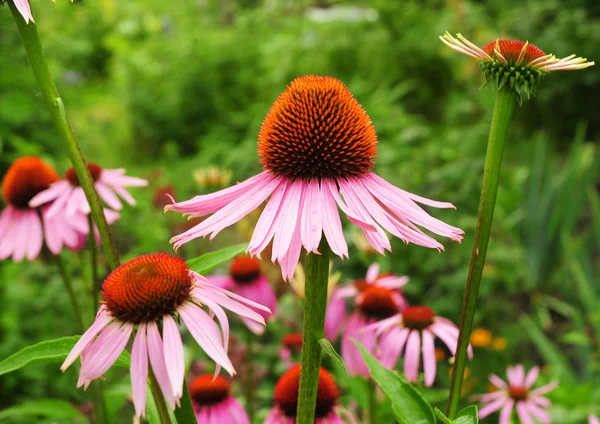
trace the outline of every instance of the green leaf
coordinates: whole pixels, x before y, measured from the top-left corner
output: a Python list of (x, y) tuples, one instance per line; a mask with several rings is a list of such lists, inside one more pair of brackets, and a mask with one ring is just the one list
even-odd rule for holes
[[(79, 340), (80, 336), (72, 336), (52, 340), (44, 341), (34, 345), (28, 346), (0, 362), (0, 375), (2, 375), (17, 370), (27, 365), (32, 362), (38, 362), (47, 363), (64, 361), (75, 344)], [(130, 353), (124, 350), (115, 363), (118, 366), (128, 368), (130, 363)]]
[(391, 399), (394, 412), (396, 417), (401, 424), (436, 424), (434, 412), (432, 408), (415, 388), (401, 377), (392, 371), (387, 369), (365, 350), (364, 347), (355, 341), (355, 343), (360, 350), (372, 377), (382, 390)]
[(478, 415), (478, 411), (476, 406), (472, 405), (465, 408), (458, 413), (457, 418), (453, 420), (447, 417), (437, 408), (435, 408), (435, 413), (438, 419), (444, 424), (479, 424)]
[(324, 353), (326, 353), (333, 361), (336, 368), (343, 371), (345, 377), (349, 377), (344, 363), (342, 359), (338, 353), (337, 353), (332, 345), (329, 340), (325, 338), (321, 338), (318, 342), (322, 349)]
[[(38, 399), (3, 409), (0, 413), (0, 420), (11, 418), (36, 417), (48, 417), (56, 420), (60, 419), (62, 420), (66, 419), (70, 420), (74, 423), (81, 423), (88, 422), (87, 418), (67, 401), (56, 399)], [(28, 422), (34, 422), (30, 418)]]
[(440, 409), (436, 407), (434, 410), (437, 417), (439, 421), (440, 421), (444, 424), (455, 424), (455, 422), (447, 417), (445, 415)]
[(200, 274), (205, 274), (221, 264), (243, 253), (248, 248), (248, 243), (244, 243), (229, 247), (213, 252), (207, 253), (198, 257), (188, 260), (187, 263), (190, 269)]

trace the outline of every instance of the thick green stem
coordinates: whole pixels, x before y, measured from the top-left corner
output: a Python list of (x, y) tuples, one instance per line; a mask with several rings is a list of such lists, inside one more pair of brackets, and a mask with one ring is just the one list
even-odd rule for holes
[(183, 394), (180, 400), (180, 405), (174, 412), (176, 419), (178, 424), (197, 424), (197, 419), (192, 405), (191, 400), (187, 386), (186, 382), (184, 380)]
[(459, 405), (467, 352), (476, 304), (476, 300), (481, 280), (490, 233), (498, 186), (504, 147), (512, 115), (517, 99), (516, 91), (504, 88), (497, 91), (495, 104), (489, 136), (475, 235), (469, 271), (465, 289), (460, 322), (460, 331), (457, 350), (452, 371), (451, 389), (449, 398), (448, 415), (451, 419), (456, 417)]
[(148, 367), (148, 376), (150, 383), (150, 387), (157, 410), (161, 424), (171, 424), (171, 421), (165, 400), (157, 380), (153, 372), (151, 367)]
[(103, 382), (100, 380), (94, 380), (91, 384), (92, 391), (92, 395), (94, 399), (94, 407), (93, 411), (94, 417), (94, 422), (97, 424), (103, 424), (107, 422), (107, 415), (106, 404), (104, 400), (103, 387)]
[(85, 327), (84, 328), (83, 318), (77, 297), (74, 291), (72, 283), (62, 259), (59, 255), (54, 256), (55, 260), (69, 297), (75, 314), (78, 325), (78, 331), (83, 332)]
[(80, 184), (83, 189), (91, 209), (92, 216), (98, 228), (108, 262), (113, 269), (119, 265), (119, 260), (111, 234), (104, 214), (102, 205), (93, 184), (93, 181), (85, 160), (66, 115), (64, 105), (51, 74), (48, 65), (40, 40), (36, 24), (32, 23), (27, 24), (16, 8), (13, 2), (9, 0), (8, 3), (25, 49), (26, 54), (43, 96), (48, 106), (57, 129), (64, 143)]
[(251, 331), (247, 330), (246, 355), (246, 370), (245, 377), (244, 392), (246, 400), (246, 410), (249, 417), (251, 423), (254, 416), (254, 372), (253, 349), (254, 335)]
[(95, 232), (93, 219), (88, 214), (88, 220), (89, 230), (88, 239), (91, 263), (91, 279), (90, 292), (93, 302), (92, 309), (93, 315), (94, 317), (99, 306), (99, 293), (100, 287), (98, 279), (97, 268), (97, 252)]
[(368, 424), (377, 424), (375, 420), (376, 418), (377, 396), (377, 386), (371, 380), (369, 383), (370, 387), (369, 388), (369, 397)]
[(315, 424), (315, 412), (321, 357), (321, 349), (318, 341), (324, 337), (324, 326), (327, 301), (330, 247), (324, 237), (319, 248), (321, 255), (307, 254), (305, 263), (306, 273), (304, 308), (303, 339), (301, 362), (301, 372), (296, 419), (296, 424)]

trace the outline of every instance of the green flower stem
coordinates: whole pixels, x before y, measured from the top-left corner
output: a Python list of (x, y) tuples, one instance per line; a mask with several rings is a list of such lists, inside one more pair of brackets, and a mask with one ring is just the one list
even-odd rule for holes
[(174, 412), (176, 419), (178, 424), (197, 424), (197, 420), (191, 401), (187, 384), (184, 379), (183, 395), (180, 401), (180, 405)]
[(96, 240), (94, 228), (94, 222), (91, 216), (88, 214), (88, 221), (89, 229), (88, 240), (90, 253), (91, 263), (91, 284), (90, 289), (93, 302), (92, 309), (93, 317), (95, 317), (96, 312), (98, 308), (99, 302), (99, 297), (100, 285), (98, 280), (97, 269), (97, 253)]
[(253, 354), (254, 334), (249, 330), (247, 330), (246, 347), (246, 367), (244, 391), (246, 402), (246, 411), (248, 415), (251, 423), (254, 417), (254, 361)]
[(150, 387), (157, 410), (161, 424), (171, 424), (171, 421), (168, 409), (163, 395), (157, 380), (152, 370), (152, 366), (148, 366), (148, 377), (150, 381)]
[(477, 222), (472, 253), (464, 295), (463, 304), (460, 321), (460, 331), (457, 350), (452, 370), (452, 376), (448, 410), (448, 417), (452, 419), (456, 417), (459, 405), (469, 339), (472, 327), (474, 313), (486, 255), (495, 205), (504, 147), (511, 119), (517, 99), (517, 92), (508, 88), (504, 88), (497, 91), (495, 104), (489, 136)]
[(371, 424), (377, 424), (375, 420), (376, 419), (377, 397), (377, 387), (374, 382), (370, 381), (369, 384), (369, 397), (368, 423)]
[(327, 302), (330, 248), (324, 237), (319, 247), (320, 255), (308, 254), (305, 262), (306, 274), (304, 308), (303, 339), (301, 362), (301, 371), (296, 420), (296, 424), (314, 424), (317, 392), (321, 358), (321, 348), (318, 342), (324, 335), (324, 327)]
[(108, 261), (112, 269), (116, 268), (119, 264), (118, 256), (103, 210), (102, 205), (93, 184), (92, 178), (65, 112), (64, 105), (51, 74), (48, 65), (40, 40), (36, 24), (32, 23), (27, 24), (16, 8), (12, 1), (8, 1), (9, 6), (25, 49), (26, 54), (43, 96), (50, 110), (54, 122), (67, 150), (70, 159), (72, 163), (78, 179), (83, 189), (91, 209), (92, 216), (98, 228)]

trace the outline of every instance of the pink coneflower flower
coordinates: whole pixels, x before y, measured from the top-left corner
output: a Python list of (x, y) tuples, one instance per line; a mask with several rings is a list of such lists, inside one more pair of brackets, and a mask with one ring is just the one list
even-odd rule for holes
[(600, 419), (597, 419), (599, 418), (593, 415), (590, 415), (588, 418), (588, 424), (600, 424)]
[(507, 368), (508, 384), (496, 375), (491, 374), (488, 379), (498, 390), (491, 393), (483, 394), (480, 398), (484, 406), (479, 411), (479, 418), (482, 419), (500, 409), (499, 424), (510, 424), (512, 412), (514, 407), (521, 423), (526, 424), (533, 424), (533, 417), (545, 424), (551, 423), (551, 418), (544, 409), (550, 406), (550, 400), (541, 396), (557, 387), (557, 382), (553, 382), (531, 391), (531, 388), (539, 376), (539, 367), (534, 367), (526, 374), (522, 364)]
[(587, 62), (587, 59), (573, 55), (560, 59), (551, 54), (547, 54), (534, 45), (518, 40), (498, 40), (488, 43), (482, 49), (459, 34), (456, 38), (446, 32), (444, 36), (440, 36), (441, 41), (454, 50), (478, 60), (486, 81), (498, 87), (508, 84), (519, 92), (524, 91), (528, 96), (535, 91), (535, 87), (541, 78), (549, 72), (561, 70), (574, 70), (583, 69), (594, 65), (594, 62)]
[(3, 209), (0, 215), (0, 259), (3, 260), (9, 257), (18, 262), (24, 259), (33, 260), (39, 255), (45, 241), (48, 248), (54, 255), (58, 255), (64, 246), (75, 251), (80, 247), (80, 239), (86, 235), (76, 228), (74, 220), (67, 219), (63, 214), (49, 215), (50, 204), (40, 204), (39, 210), (28, 205), (31, 198), (40, 192), (46, 189), (53, 183), (59, 180), (59, 176), (51, 166), (37, 157), (30, 156), (20, 158), (13, 162), (3, 178), (2, 185), (2, 194), (7, 207)]
[[(301, 365), (296, 365), (283, 374), (275, 386), (274, 395), (274, 406), (264, 422), (264, 424), (294, 424), (297, 410), (300, 373)], [(341, 405), (337, 404), (339, 396), (339, 391), (335, 382), (331, 375), (321, 367), (319, 374), (315, 418), (315, 424), (347, 424), (341, 415), (345, 415), (348, 423), (355, 424), (355, 420)]]
[[(265, 275), (261, 272), (260, 261), (254, 258), (244, 256), (240, 256), (233, 259), (230, 267), (228, 276), (211, 275), (206, 277), (210, 282), (224, 289), (229, 290), (249, 300), (259, 303), (267, 308), (272, 312), (258, 311), (265, 320), (272, 316), (276, 313), (277, 301), (276, 295), (271, 285)], [(265, 327), (252, 320), (242, 317), (243, 323), (254, 333), (259, 335), (264, 333)]]
[(230, 393), (230, 384), (228, 380), (221, 376), (215, 376), (212, 374), (207, 374), (197, 377), (189, 386), (189, 392), (196, 415), (198, 423), (209, 424), (250, 424), (249, 418), (246, 412), (242, 406)]
[(410, 280), (405, 276), (400, 277), (389, 274), (379, 274), (379, 264), (373, 264), (368, 268), (365, 280), (357, 280), (353, 285), (339, 288), (337, 294), (340, 298), (355, 297), (356, 310), (350, 316), (343, 331), (341, 347), (342, 358), (350, 375), (360, 375), (364, 377), (369, 377), (369, 372), (360, 352), (354, 341), (358, 341), (365, 349), (379, 360), (387, 368), (393, 368), (397, 360), (397, 356), (385, 349), (380, 349), (376, 343), (376, 335), (372, 332), (364, 332), (364, 328), (379, 321), (390, 317), (400, 312), (406, 305), (406, 301), (398, 289), (404, 286)]
[(343, 330), (347, 316), (347, 310), (345, 298), (343, 290), (345, 289), (343, 288), (334, 288), (333, 293), (332, 293), (327, 305), (325, 320), (324, 333), (325, 337), (331, 341), (335, 341), (339, 335)]
[[(459, 330), (455, 324), (445, 318), (437, 316), (432, 309), (424, 306), (409, 306), (400, 313), (368, 327), (365, 331), (379, 337), (378, 347), (396, 359), (401, 355), (404, 347), (404, 373), (407, 380), (413, 382), (418, 382), (420, 359), (422, 355), (425, 382), (425, 386), (431, 386), (435, 380), (436, 370), (436, 360), (434, 339), (436, 336), (443, 341), (454, 356), (457, 346)], [(469, 344), (468, 350), (469, 358), (472, 358), (472, 348)]]
[[(173, 409), (182, 395), (184, 374), (184, 353), (176, 316), (184, 323), (193, 337), (217, 366), (217, 373), (221, 366), (233, 376), (235, 371), (227, 355), (229, 334), (229, 324), (223, 308), (264, 324), (263, 317), (248, 307), (267, 310), (262, 306), (213, 285), (200, 275), (191, 271), (181, 258), (159, 253), (141, 256), (122, 265), (109, 275), (102, 286), (103, 303), (92, 325), (76, 344), (60, 368), (64, 371), (81, 355), (82, 364), (78, 386), (87, 385), (93, 380), (101, 377), (116, 360), (127, 344), (137, 326), (131, 354), (131, 374), (133, 398), (137, 417), (145, 414), (148, 360), (169, 405)], [(221, 330), (205, 310), (204, 305), (220, 321)]]
[(196, 217), (214, 214), (193, 228), (171, 239), (176, 249), (191, 240), (209, 235), (211, 239), (225, 228), (237, 222), (269, 199), (254, 230), (247, 252), (258, 257), (273, 240), (271, 260), (280, 264), (284, 278), (291, 280), (302, 249), (316, 254), (323, 234), (334, 253), (341, 257), (348, 257), (348, 251), (337, 207), (341, 209), (351, 221), (361, 228), (370, 244), (380, 253), (392, 249), (383, 228), (406, 243), (410, 242), (431, 248), (444, 249), (440, 243), (416, 226), (460, 242), (463, 232), (428, 215), (417, 203), (439, 208), (454, 208), (450, 203), (432, 201), (397, 188), (372, 172), (377, 151), (377, 137), (370, 118), (343, 83), (333, 77), (310, 76), (296, 78), (273, 104), (262, 125), (259, 135), (258, 151), (264, 168), (263, 172), (236, 185), (209, 195), (196, 196), (190, 200), (169, 205), (165, 209)]
[[(33, 197), (29, 203), (32, 208), (50, 201), (54, 201), (49, 212), (50, 217), (63, 209), (68, 216), (76, 213), (89, 214), (91, 210), (74, 169), (70, 168), (65, 175), (65, 179), (55, 182), (47, 189)], [(88, 163), (88, 168), (91, 174), (96, 189), (101, 199), (113, 210), (122, 210), (122, 205), (119, 196), (132, 206), (136, 204), (135, 200), (125, 188), (130, 186), (137, 187), (145, 186), (149, 183), (143, 179), (124, 175), (125, 169), (103, 169), (95, 163)]]
[[(302, 333), (289, 333), (283, 337), (281, 346), (279, 350), (279, 356), (282, 362), (289, 368), (299, 362), (301, 350), (302, 350), (303, 337)], [(293, 360), (295, 356), (299, 360), (297, 361)]]

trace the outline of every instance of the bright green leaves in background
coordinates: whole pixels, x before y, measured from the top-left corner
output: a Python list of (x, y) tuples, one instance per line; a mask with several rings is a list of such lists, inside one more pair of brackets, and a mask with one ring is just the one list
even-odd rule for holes
[(188, 260), (187, 263), (191, 270), (196, 272), (202, 275), (205, 274), (221, 264), (228, 261), (238, 255), (243, 254), (248, 246), (248, 243), (243, 243), (233, 246), (227, 247), (223, 249), (205, 254), (193, 259)]

